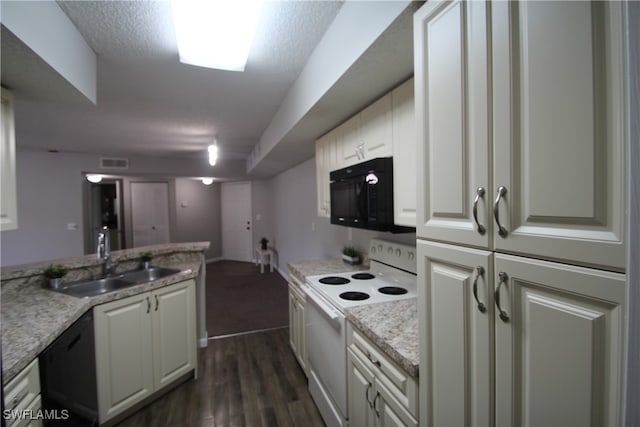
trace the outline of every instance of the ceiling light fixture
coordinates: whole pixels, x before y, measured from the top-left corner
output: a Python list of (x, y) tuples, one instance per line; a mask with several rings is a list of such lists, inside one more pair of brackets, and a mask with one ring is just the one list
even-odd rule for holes
[(201, 179), (202, 183), (207, 186), (212, 184), (214, 180), (213, 178), (209, 177), (205, 177)]
[(225, 1), (221, 0), (172, 0), (172, 9), (180, 62), (197, 66), (235, 71), (244, 71), (262, 7), (262, 0)]
[(87, 174), (86, 177), (86, 179), (90, 182), (94, 183), (98, 183), (102, 181), (103, 177), (102, 175), (98, 174)]
[(214, 144), (208, 146), (208, 151), (209, 163), (212, 167), (216, 164), (218, 156), (218, 148), (216, 144)]

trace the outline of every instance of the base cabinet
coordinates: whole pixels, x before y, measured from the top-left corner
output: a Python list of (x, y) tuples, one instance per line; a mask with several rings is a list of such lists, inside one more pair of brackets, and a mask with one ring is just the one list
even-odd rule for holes
[(289, 292), (289, 339), (291, 348), (305, 374), (307, 369), (306, 341), (305, 326), (305, 311), (306, 297), (301, 284), (290, 273)]
[(195, 297), (195, 281), (189, 280), (156, 290), (94, 307), (94, 318), (99, 417), (101, 424), (126, 410), (195, 368), (196, 364)]
[(2, 414), (3, 424), (11, 427), (38, 427), (43, 425), (42, 416), (42, 412), (41, 395), (38, 358), (32, 362), (12, 379), (4, 388), (4, 404), (3, 409), (6, 411)]
[(418, 392), (416, 380), (410, 377), (385, 356), (365, 337), (348, 325), (348, 344), (347, 357), (348, 413), (349, 425), (355, 427), (381, 427), (418, 426), (417, 411), (417, 396)]
[(529, 425), (533, 426), (552, 425), (574, 426), (593, 425), (621, 425), (622, 362), (625, 288), (625, 276), (621, 274), (438, 243), (418, 241), (418, 252), (419, 302), (421, 349), (421, 400), (424, 425), (497, 426)]

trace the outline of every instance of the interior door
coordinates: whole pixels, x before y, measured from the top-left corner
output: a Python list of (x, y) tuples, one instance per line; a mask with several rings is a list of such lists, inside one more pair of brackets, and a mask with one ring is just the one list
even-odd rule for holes
[(164, 182), (135, 182), (131, 184), (131, 199), (132, 215), (133, 247), (137, 247), (156, 244), (169, 243), (170, 239), (169, 234), (169, 196), (168, 183)]
[(227, 260), (244, 261), (248, 262), (252, 261), (253, 253), (252, 227), (251, 220), (252, 216), (251, 211), (251, 182), (235, 182), (221, 184), (222, 224), (222, 246), (223, 258)]

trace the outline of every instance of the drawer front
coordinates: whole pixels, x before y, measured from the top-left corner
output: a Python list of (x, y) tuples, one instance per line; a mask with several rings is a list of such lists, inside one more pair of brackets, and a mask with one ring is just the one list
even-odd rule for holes
[(417, 417), (418, 411), (418, 389), (417, 380), (409, 375), (395, 362), (383, 353), (380, 349), (361, 333), (349, 324), (348, 343), (348, 347), (357, 354), (366, 358), (371, 364), (370, 368), (375, 372), (377, 381), (383, 383), (391, 394), (399, 402), (412, 414)]
[[(11, 411), (25, 411), (33, 408), (34, 401), (39, 402), (40, 387), (38, 358), (36, 358), (14, 378), (6, 385), (4, 390), (5, 394), (5, 409)], [(23, 425), (26, 420), (21, 420), (15, 419), (12, 424), (8, 425)]]

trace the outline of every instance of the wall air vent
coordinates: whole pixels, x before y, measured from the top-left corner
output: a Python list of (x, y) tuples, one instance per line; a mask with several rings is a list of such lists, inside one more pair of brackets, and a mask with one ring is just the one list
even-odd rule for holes
[(124, 170), (129, 168), (129, 160), (125, 158), (108, 158), (102, 157), (104, 158), (100, 158), (100, 169), (111, 169)]

